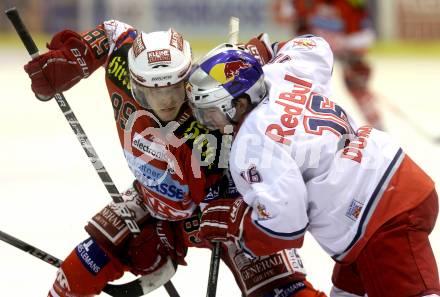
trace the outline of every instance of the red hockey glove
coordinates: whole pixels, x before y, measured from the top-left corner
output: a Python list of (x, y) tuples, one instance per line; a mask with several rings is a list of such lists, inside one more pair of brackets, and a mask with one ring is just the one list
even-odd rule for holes
[(266, 33), (261, 33), (260, 35), (251, 39), (244, 45), (247, 50), (249, 54), (253, 55), (260, 63), (262, 66), (268, 63), (274, 56), (274, 52), (271, 46), (271, 45), (268, 34)]
[(246, 204), (242, 198), (237, 199), (220, 199), (209, 203), (203, 211), (202, 214), (200, 228), (198, 235), (199, 239), (204, 239), (210, 241), (226, 241), (230, 239), (236, 239), (241, 237), (241, 231), (240, 226), (244, 216), (250, 207)]
[(176, 224), (168, 221), (157, 220), (142, 227), (141, 233), (136, 238), (132, 238), (128, 245), (128, 251), (130, 271), (136, 274), (147, 274), (157, 270), (166, 263), (168, 255), (175, 263), (181, 265), (186, 265), (184, 258), (186, 256), (187, 248), (184, 243), (182, 236), (178, 233), (180, 229), (177, 228)]
[(49, 51), (33, 59), (24, 66), (24, 69), (28, 74), (31, 79), (32, 83), (31, 87), (37, 98), (43, 101), (47, 101), (57, 93), (67, 90), (75, 84), (81, 79), (87, 77), (95, 69), (90, 69), (87, 63), (91, 56), (88, 46), (79, 34), (69, 30), (65, 30), (56, 34), (53, 38), (50, 44), (47, 45)]

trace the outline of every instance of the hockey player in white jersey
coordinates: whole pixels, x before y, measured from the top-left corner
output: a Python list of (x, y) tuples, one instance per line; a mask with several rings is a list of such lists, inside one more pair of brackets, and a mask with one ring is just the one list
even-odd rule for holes
[[(109, 20), (81, 34), (68, 30), (64, 30), (56, 34), (48, 46), (49, 50), (26, 64), (25, 69), (32, 82), (32, 90), (41, 98), (51, 98), (55, 93), (70, 89), (82, 78), (86, 78), (101, 66), (105, 68), (105, 80), (114, 110), (118, 134), (128, 163), (136, 178), (134, 185), (122, 194), (127, 206), (134, 215), (141, 229), (140, 235), (135, 238), (131, 235), (112, 203), (108, 204), (91, 219), (86, 228), (91, 237), (77, 245), (62, 263), (48, 297), (90, 297), (99, 294), (107, 283), (119, 278), (127, 271), (145, 276), (150, 286), (156, 287), (173, 276), (177, 264), (185, 264), (184, 257), (188, 247), (211, 248), (211, 243), (194, 240), (199, 225), (198, 204), (206, 199), (214, 199), (219, 197), (216, 184), (221, 175), (216, 165), (200, 167), (201, 176), (195, 176), (198, 166), (193, 154), (194, 135), (210, 132), (195, 120), (187, 103), (184, 86), (192, 61), (189, 43), (177, 32), (173, 30), (145, 33), (117, 20)], [(300, 258), (294, 249), (287, 249), (270, 255), (249, 260), (240, 249), (226, 242), (222, 246), (222, 260), (227, 264), (234, 276), (243, 296), (256, 297), (294, 296), (299, 297), (326, 297), (324, 293), (317, 291), (307, 282)], [(159, 128), (173, 120), (180, 125), (175, 131), (168, 131), (166, 139), (170, 145), (160, 136), (147, 133), (148, 128)], [(176, 137), (180, 145), (174, 145), (171, 136)], [(75, 58), (82, 53), (80, 66)], [(82, 76), (81, 64), (87, 70)], [(157, 117), (150, 116), (147, 109)], [(131, 130), (126, 127), (131, 121)], [(172, 163), (173, 170), (167, 170)], [(227, 184), (233, 187), (228, 178)], [(177, 173), (179, 167), (182, 177)], [(230, 199), (232, 191), (228, 190)]]
[(327, 42), (322, 38), (309, 35), (299, 37), (277, 46), (272, 60), (262, 68), (254, 57), (232, 45), (221, 45), (203, 57), (190, 76), (187, 91), (196, 117), (209, 128), (224, 131), (227, 125), (233, 125), (235, 134), (229, 160), (232, 176), (243, 198), (233, 201), (221, 200), (210, 203), (203, 213), (199, 237), (210, 240), (234, 240), (250, 254), (263, 256), (288, 247), (301, 247), (306, 230), (310, 232), (322, 247), (336, 262), (332, 279), (334, 286), (332, 296), (342, 296), (342, 290), (360, 296), (440, 296), (440, 288), (436, 263), (428, 238), (438, 214), (438, 199), (433, 182), (425, 172), (412, 161), (388, 135), (369, 126), (357, 127), (342, 108), (329, 99), (333, 57)]

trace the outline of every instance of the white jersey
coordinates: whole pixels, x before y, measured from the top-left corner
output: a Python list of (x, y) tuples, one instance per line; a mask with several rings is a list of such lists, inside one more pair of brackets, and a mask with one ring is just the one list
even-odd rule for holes
[[(326, 97), (331, 93), (330, 84), (333, 61), (331, 50), (324, 39), (312, 36), (304, 36), (291, 40), (282, 46), (273, 62), (263, 67), (269, 94), (245, 119), (237, 134), (232, 147), (230, 159), (230, 169), (237, 187), (247, 204), (252, 206), (251, 220), (244, 222), (244, 235), (257, 237), (268, 236), (275, 250), (278, 243), (286, 241), (296, 242), (299, 247), (307, 229), (328, 253), (336, 258), (343, 256), (362, 235), (364, 229), (391, 177), (403, 158), (402, 150), (383, 132), (365, 126), (358, 129), (342, 108)], [(259, 249), (259, 245), (249, 246), (255, 238), (249, 241), (242, 240), (244, 247), (255, 254)]]

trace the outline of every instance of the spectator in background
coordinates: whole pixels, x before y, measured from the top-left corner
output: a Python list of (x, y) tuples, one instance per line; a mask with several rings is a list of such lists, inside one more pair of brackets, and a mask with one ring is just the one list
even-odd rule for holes
[(274, 0), (273, 5), (274, 20), (279, 24), (292, 26), (295, 34), (299, 35), (310, 33), (324, 37), (329, 43), (337, 59), (342, 63), (344, 80), (346, 87), (358, 105), (366, 120), (373, 126), (379, 129), (383, 128), (381, 117), (375, 104), (375, 98), (369, 86), (369, 80), (371, 76), (371, 65), (366, 61), (365, 57), (375, 38), (369, 15), (367, 0)]

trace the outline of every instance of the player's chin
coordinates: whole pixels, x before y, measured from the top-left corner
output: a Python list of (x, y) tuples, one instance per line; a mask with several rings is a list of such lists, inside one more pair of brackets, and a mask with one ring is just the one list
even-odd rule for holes
[(170, 121), (175, 120), (176, 117), (179, 111), (179, 107), (174, 107), (172, 108), (160, 109), (160, 110), (156, 112), (156, 113), (162, 121)]

